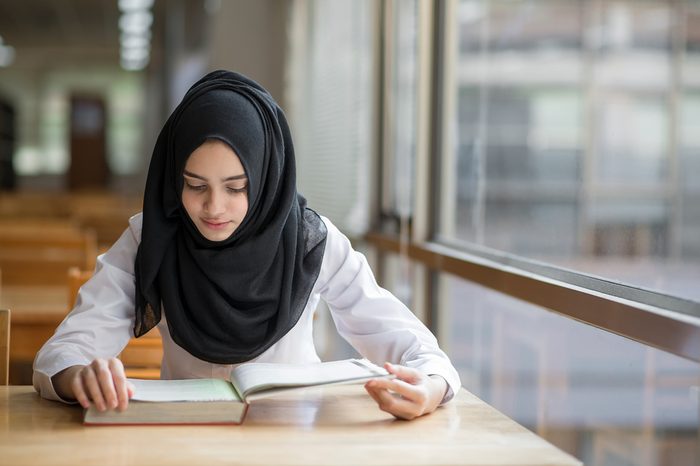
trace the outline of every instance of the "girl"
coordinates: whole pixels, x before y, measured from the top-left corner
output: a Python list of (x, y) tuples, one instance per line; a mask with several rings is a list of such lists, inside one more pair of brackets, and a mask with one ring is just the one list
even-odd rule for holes
[(312, 315), (321, 297), (329, 304), (338, 332), (364, 357), (384, 365), (397, 378), (371, 380), (364, 387), (381, 409), (406, 420), (434, 411), (439, 404), (447, 402), (460, 387), (459, 376), (426, 327), (399, 300), (378, 286), (364, 257), (352, 249), (346, 237), (328, 220), (307, 207), (305, 199), (296, 191), (294, 152), (290, 132), (282, 110), (261, 86), (240, 74), (216, 70), (193, 85), (163, 127), (154, 148), (145, 188), (143, 212), (130, 219), (129, 227), (109, 251), (99, 257), (94, 276), (80, 290), (76, 305), (35, 358), (33, 384), (43, 398), (79, 402), (84, 408), (93, 403), (101, 410), (126, 408), (133, 391), (118, 356), (132, 335), (138, 337), (157, 325), (163, 338), (162, 378), (228, 377), (233, 366), (247, 361), (303, 363), (319, 361), (312, 339)]

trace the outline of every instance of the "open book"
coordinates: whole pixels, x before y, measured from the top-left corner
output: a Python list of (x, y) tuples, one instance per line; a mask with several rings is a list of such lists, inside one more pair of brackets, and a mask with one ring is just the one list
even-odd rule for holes
[(309, 364), (247, 363), (232, 369), (229, 381), (220, 379), (156, 380), (128, 379), (135, 385), (135, 392), (126, 411), (120, 412), (112, 410), (101, 412), (92, 405), (85, 410), (84, 421), (85, 425), (106, 424), (238, 424), (242, 422), (250, 401), (292, 389), (320, 385), (348, 383), (361, 383), (373, 378), (390, 376), (386, 370), (363, 359), (350, 359), (338, 361)]

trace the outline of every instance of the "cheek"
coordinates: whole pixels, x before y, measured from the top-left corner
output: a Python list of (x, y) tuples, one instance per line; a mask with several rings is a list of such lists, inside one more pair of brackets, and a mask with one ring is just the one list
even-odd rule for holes
[(242, 196), (242, 197), (236, 204), (236, 213), (238, 218), (242, 221), (243, 219), (247, 213), (248, 209), (248, 200), (246, 196)]
[(196, 207), (196, 203), (192, 196), (185, 191), (184, 190), (181, 199), (184, 208), (187, 213), (190, 217), (193, 217), (193, 214), (196, 213), (197, 208)]

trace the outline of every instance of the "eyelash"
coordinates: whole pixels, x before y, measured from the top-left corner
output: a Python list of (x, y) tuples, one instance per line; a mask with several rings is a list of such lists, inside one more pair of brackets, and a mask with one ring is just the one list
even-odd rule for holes
[[(193, 191), (200, 192), (206, 191), (207, 185), (193, 185), (189, 183), (186, 182), (185, 184), (187, 188)], [(226, 188), (228, 192), (235, 193), (243, 193), (247, 191), (247, 185), (241, 188)]]

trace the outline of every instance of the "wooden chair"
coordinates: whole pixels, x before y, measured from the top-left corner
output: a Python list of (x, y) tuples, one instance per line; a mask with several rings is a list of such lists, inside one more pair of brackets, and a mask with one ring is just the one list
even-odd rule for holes
[[(162, 358), (162, 342), (160, 334), (157, 328), (154, 328), (145, 335), (139, 338), (132, 338), (119, 356), (123, 363), (127, 377), (151, 379), (160, 379), (160, 369)], [(71, 268), (68, 273), (69, 308), (74, 307), (80, 287), (92, 276), (92, 271), (85, 271), (75, 268)]]
[(99, 247), (108, 247), (116, 241), (128, 226), (128, 221), (131, 216), (142, 210), (142, 198), (138, 196), (126, 196), (94, 192), (81, 194), (75, 193), (71, 199), (71, 216), (84, 227), (92, 229), (96, 232)]
[(10, 337), (10, 311), (6, 309), (0, 309), (0, 385), (8, 385), (9, 381), (9, 359)]
[(71, 193), (4, 193), (0, 200), (0, 231), (4, 231), (8, 223), (13, 229), (16, 223), (35, 223), (39, 221), (48, 224), (69, 223), (95, 231), (98, 246), (109, 246), (121, 235), (128, 224), (128, 219), (134, 214), (142, 210), (142, 197), (138, 195), (118, 195), (101, 191), (87, 191)]

